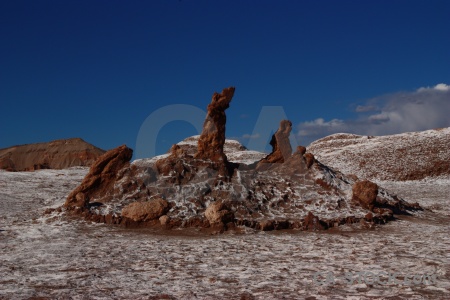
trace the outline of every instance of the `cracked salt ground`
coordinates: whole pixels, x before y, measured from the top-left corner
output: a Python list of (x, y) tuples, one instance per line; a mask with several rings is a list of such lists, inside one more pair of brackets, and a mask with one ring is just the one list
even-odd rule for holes
[[(62, 205), (67, 194), (81, 181), (87, 170), (80, 168), (67, 170), (48, 170), (29, 173), (0, 173), (0, 299), (23, 299), (34, 297), (89, 299), (146, 299), (150, 296), (169, 295), (177, 299), (237, 299), (244, 293), (253, 295), (257, 299), (302, 299), (308, 297), (319, 299), (380, 299), (394, 297), (398, 299), (447, 299), (450, 292), (450, 218), (446, 210), (427, 211), (389, 223), (369, 231), (346, 226), (338, 230), (322, 232), (249, 232), (244, 235), (227, 234), (215, 236), (201, 236), (193, 229), (182, 231), (131, 230), (65, 219), (57, 214), (41, 218), (46, 208)], [(357, 283), (350, 285), (344, 280), (344, 273), (360, 271), (398, 273), (401, 281), (402, 276), (428, 273), (437, 275), (436, 283), (413, 285), (394, 284), (388, 285)], [(437, 183), (422, 181), (419, 185), (391, 182), (387, 187), (408, 199), (406, 193), (414, 195), (419, 203), (426, 202), (426, 206), (436, 206), (448, 201), (448, 194), (437, 192)], [(321, 286), (313, 282), (315, 272), (333, 272), (335, 283)], [(426, 192), (435, 189), (432, 194)]]

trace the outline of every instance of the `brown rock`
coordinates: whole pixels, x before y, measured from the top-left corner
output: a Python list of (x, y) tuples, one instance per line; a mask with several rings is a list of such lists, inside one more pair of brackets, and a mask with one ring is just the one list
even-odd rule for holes
[(281, 164), (267, 165), (269, 164), (260, 163), (258, 167), (258, 170), (264, 170), (265, 166), (270, 166), (269, 168), (272, 170), (279, 172), (280, 174), (289, 175), (295, 175), (306, 174), (308, 172), (304, 157), (298, 152), (296, 152)]
[(259, 224), (260, 230), (265, 231), (269, 231), (274, 230), (274, 221), (272, 220), (262, 220), (264, 221), (260, 221)]
[(167, 201), (161, 198), (157, 198), (149, 201), (143, 202), (135, 202), (131, 203), (122, 209), (122, 217), (125, 217), (137, 222), (143, 222), (157, 219), (164, 215), (170, 208), (170, 207)]
[(254, 300), (256, 299), (252, 294), (248, 292), (245, 292), (240, 295), (240, 300)]
[(31, 171), (41, 169), (62, 169), (77, 166), (89, 166), (93, 164), (99, 156), (106, 152), (90, 144), (79, 138), (57, 140), (46, 143), (39, 143), (16, 146), (0, 149), (0, 169), (4, 169), (10, 171)]
[(283, 120), (280, 122), (280, 126), (277, 131), (272, 137), (270, 144), (272, 147), (272, 152), (258, 163), (258, 167), (265, 163), (282, 163), (286, 161), (292, 154), (292, 148), (289, 140), (289, 136), (292, 128), (292, 123), (288, 120)]
[(235, 218), (234, 217), (233, 213), (229, 211), (224, 203), (220, 200), (217, 201), (212, 203), (211, 203), (205, 211), (205, 216), (210, 223), (211, 224), (222, 223), (226, 223), (231, 221)]
[(304, 229), (307, 230), (321, 230), (326, 229), (322, 223), (317, 216), (315, 216), (312, 212), (308, 212), (308, 214), (304, 219)]
[(89, 203), (89, 199), (84, 193), (80, 192), (78, 193), (77, 193), (75, 197), (76, 201), (76, 202), (73, 203), (74, 206), (79, 207), (87, 207)]
[(159, 220), (161, 225), (167, 225), (169, 223), (170, 219), (167, 215), (164, 215), (160, 217)]
[(367, 180), (362, 180), (364, 181), (359, 181), (354, 184), (352, 189), (353, 193), (353, 201), (358, 203), (363, 207), (372, 210), (375, 204), (378, 193), (378, 185), (372, 182)]
[[(186, 227), (190, 227), (205, 228), (210, 226), (210, 225), (209, 221), (202, 216), (193, 216), (195, 217), (191, 217), (184, 222), (183, 226)], [(219, 223), (222, 224), (224, 223)], [(216, 224), (218, 224), (217, 222)]]
[[(155, 164), (157, 170), (159, 174), (166, 176), (170, 175), (170, 179), (167, 179), (170, 183), (183, 184), (187, 183), (194, 175), (192, 165), (195, 164), (192, 159), (192, 156), (190, 156), (178, 145), (174, 144), (171, 148), (169, 157), (158, 160)], [(188, 158), (191, 158), (191, 163), (185, 163), (184, 160)]]
[(374, 207), (373, 212), (383, 216), (387, 216), (392, 217), (393, 215), (393, 211), (391, 209), (385, 208), (375, 208)]
[(226, 162), (226, 157), (223, 151), (225, 140), (225, 133), (226, 117), (225, 110), (228, 108), (234, 94), (235, 89), (234, 87), (230, 87), (223, 90), (221, 94), (214, 93), (211, 103), (208, 106), (208, 112), (203, 126), (203, 130), (198, 141), (198, 148), (195, 158), (209, 159), (215, 161), (222, 161)]
[(304, 157), (306, 164), (307, 168), (309, 169), (313, 164), (315, 160), (314, 155), (311, 153), (307, 153), (303, 155), (305, 156)]
[(85, 177), (80, 185), (73, 191), (68, 196), (64, 205), (66, 207), (78, 206), (82, 200), (81, 195), (77, 200), (77, 194), (81, 193), (88, 199), (96, 198), (96, 196), (102, 197), (106, 195), (110, 192), (115, 181), (115, 177), (120, 169), (127, 165), (132, 156), (133, 151), (125, 145), (123, 145), (107, 152), (98, 158), (98, 159), (91, 167), (89, 172)]
[(172, 157), (180, 158), (187, 157), (187, 154), (185, 150), (180, 146), (176, 144), (174, 144), (171, 148), (169, 152)]
[(295, 151), (302, 155), (304, 155), (306, 152), (306, 147), (302, 146), (297, 146), (297, 151)]

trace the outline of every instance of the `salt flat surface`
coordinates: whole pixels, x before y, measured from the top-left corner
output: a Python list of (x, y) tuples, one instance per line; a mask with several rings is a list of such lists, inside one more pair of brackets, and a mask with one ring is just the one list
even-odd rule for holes
[[(416, 201), (433, 210), (419, 213), (371, 230), (361, 230), (356, 226), (323, 232), (302, 232), (294, 231), (272, 232), (250, 232), (246, 235), (230, 234), (203, 236), (192, 229), (157, 232), (149, 229), (131, 230), (67, 219), (62, 214), (42, 215), (45, 208), (63, 205), (67, 194), (80, 183), (87, 171), (86, 167), (66, 170), (44, 170), (31, 173), (16, 173), (0, 172), (0, 299), (26, 299), (32, 297), (87, 299), (148, 299), (152, 296), (169, 295), (175, 299), (239, 299), (244, 293), (258, 299), (370, 299), (447, 299), (450, 292), (450, 248), (449, 185), (445, 178), (440, 181), (400, 182), (382, 182), (383, 186), (412, 202)], [(398, 273), (399, 282), (387, 285), (354, 282), (350, 285), (345, 279), (344, 273), (360, 271)], [(406, 285), (402, 277), (423, 273), (436, 274), (436, 283)], [(314, 283), (315, 272), (332, 272), (335, 281), (326, 285)], [(320, 283), (325, 281), (319, 276)]]

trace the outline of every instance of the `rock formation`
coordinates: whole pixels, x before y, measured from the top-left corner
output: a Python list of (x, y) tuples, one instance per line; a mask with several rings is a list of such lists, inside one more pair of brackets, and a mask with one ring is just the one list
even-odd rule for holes
[(134, 202), (130, 204), (123, 208), (122, 213), (122, 217), (125, 217), (137, 222), (144, 222), (153, 220), (158, 219), (164, 215), (170, 208), (170, 207), (167, 201), (163, 199), (158, 197), (158, 198), (143, 202)]
[(215, 224), (221, 223), (225, 224), (234, 220), (234, 216), (232, 212), (230, 212), (226, 206), (223, 201), (219, 200), (218, 201), (211, 203), (205, 211), (205, 216), (212, 225)]
[(106, 152), (78, 138), (69, 139), (57, 140), (46, 143), (40, 143), (23, 145), (0, 149), (0, 169), (4, 169), (10, 171), (32, 171), (40, 169), (62, 169), (77, 166), (89, 166), (93, 164), (97, 158)]
[(292, 153), (292, 149), (289, 138), (290, 133), (292, 129), (292, 123), (288, 120), (282, 120), (278, 129), (271, 139), (270, 144), (272, 147), (272, 152), (265, 158), (260, 163), (282, 163), (290, 157)]
[(374, 208), (376, 200), (378, 193), (378, 185), (372, 182), (367, 180), (362, 180), (364, 181), (359, 181), (354, 184), (352, 190), (353, 200), (358, 203), (365, 208), (371, 210)]
[[(228, 161), (235, 163), (244, 164), (249, 165), (264, 158), (268, 154), (261, 152), (249, 150), (244, 146), (236, 140), (226, 139), (223, 149)], [(176, 144), (188, 155), (194, 156), (197, 152), (198, 146), (198, 141), (201, 135), (195, 135), (187, 138)]]
[(91, 167), (89, 172), (84, 179), (80, 186), (70, 193), (66, 200), (65, 207), (82, 207), (87, 205), (91, 199), (96, 199), (96, 201), (101, 201), (109, 195), (115, 182), (116, 176), (121, 169), (131, 160), (133, 151), (124, 145), (120, 146), (107, 152), (98, 158), (98, 159)]
[(315, 160), (314, 155), (310, 153), (305, 153), (303, 156), (305, 160), (307, 167), (308, 168), (310, 168), (313, 164)]
[(169, 156), (158, 161), (156, 165), (159, 174), (167, 176), (170, 172), (177, 174), (172, 183), (186, 183), (191, 180), (196, 173), (196, 170), (206, 168), (217, 171), (222, 180), (228, 180), (233, 170), (233, 165), (228, 163), (227, 157), (224, 152), (226, 117), (225, 110), (228, 108), (234, 94), (235, 88), (230, 87), (223, 90), (222, 93), (214, 93), (211, 102), (208, 106), (208, 112), (204, 123), (202, 132), (197, 143), (197, 151), (194, 156), (189, 155), (181, 146), (175, 145), (171, 148)]
[(188, 159), (193, 160), (193, 157), (187, 154), (184, 149), (177, 145), (173, 145), (170, 150), (168, 157), (163, 159), (158, 160), (155, 165), (157, 170), (160, 175), (166, 176), (170, 176), (169, 182), (173, 184), (184, 184), (190, 181), (194, 175), (195, 170), (191, 164), (185, 164), (183, 160)]
[(223, 89), (222, 93), (214, 93), (211, 102), (208, 106), (206, 119), (205, 119), (202, 132), (198, 141), (198, 150), (194, 158), (209, 159), (216, 162), (222, 160), (225, 162), (227, 161), (226, 156), (223, 151), (223, 149), (225, 142), (225, 136), (226, 116), (225, 111), (229, 106), (235, 91), (234, 87)]
[(292, 123), (288, 120), (282, 120), (276, 133), (272, 137), (270, 144), (272, 147), (272, 152), (264, 158), (260, 160), (256, 166), (256, 170), (261, 171), (276, 170), (281, 172), (284, 174), (305, 174), (305, 170), (311, 168), (311, 167), (315, 161), (314, 155), (310, 153), (306, 153), (306, 147), (302, 146), (298, 146), (295, 153), (293, 155), (289, 137), (292, 127)]
[[(226, 110), (234, 93), (234, 88), (227, 88), (220, 94), (215, 93), (209, 107), (202, 134), (198, 139), (196, 152), (192, 151), (193, 139), (172, 147), (168, 155), (156, 158), (139, 160), (128, 164), (133, 151), (124, 145), (108, 152), (98, 159), (80, 186), (68, 196), (65, 210), (93, 221), (130, 226), (161, 226), (165, 228), (200, 227), (210, 231), (237, 230), (248, 227), (258, 230), (299, 229), (306, 230), (320, 230), (345, 224), (365, 222), (373, 223), (384, 223), (393, 218), (393, 212), (400, 214), (421, 208), (403, 200), (379, 187), (366, 182), (357, 182), (357, 178), (349, 177), (324, 165), (303, 147), (298, 147), (293, 155), (289, 139), (292, 123), (287, 120), (281, 121), (280, 127), (273, 136), (271, 143), (274, 151), (261, 160), (253, 158), (251, 163), (235, 163), (224, 154)], [(235, 152), (246, 152), (236, 145)]]

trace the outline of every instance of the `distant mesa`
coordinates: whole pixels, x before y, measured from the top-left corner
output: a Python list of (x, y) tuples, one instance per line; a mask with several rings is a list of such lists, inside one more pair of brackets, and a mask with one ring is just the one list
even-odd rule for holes
[(225, 139), (226, 121), (225, 111), (229, 106), (235, 91), (233, 86), (213, 95), (204, 124), (201, 135), (188, 138), (172, 146), (167, 154), (152, 158), (138, 160), (131, 162), (132, 150), (124, 145), (109, 151), (98, 158), (81, 184), (68, 196), (63, 210), (69, 215), (100, 223), (117, 224), (127, 227), (152, 227), (169, 229), (174, 228), (196, 227), (207, 232), (222, 232), (226, 230), (245, 231), (246, 227), (260, 230), (294, 229), (305, 230), (321, 230), (346, 224), (357, 223), (368, 228), (394, 219), (394, 214), (406, 214), (421, 209), (418, 205), (409, 203), (372, 182), (346, 175), (323, 164), (303, 146), (296, 147), (294, 154), (288, 138), (293, 124), (287, 120), (281, 120), (280, 126), (271, 140), (272, 152), (268, 154), (248, 150), (237, 142)]
[(0, 168), (9, 171), (32, 171), (42, 169), (62, 169), (77, 166), (91, 166), (105, 151), (90, 144), (79, 138), (72, 138), (57, 140), (45, 143), (39, 143), (15, 146), (7, 148), (0, 149)]

